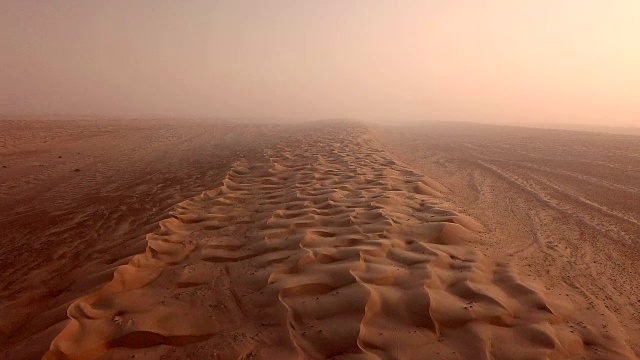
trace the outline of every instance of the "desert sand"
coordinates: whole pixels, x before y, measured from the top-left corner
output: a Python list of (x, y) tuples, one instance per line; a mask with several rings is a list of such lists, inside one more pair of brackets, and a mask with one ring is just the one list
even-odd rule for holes
[(269, 130), (273, 125), (256, 126), (186, 121), (130, 121), (100, 120), (56, 121), (19, 119), (0, 121), (0, 206), (6, 214), (0, 219), (1, 238), (0, 266), (3, 270), (0, 283), (0, 346), (9, 358), (40, 358), (68, 317), (66, 311), (72, 301), (111, 280), (114, 267), (128, 263), (127, 257), (145, 251), (144, 236), (156, 228), (158, 221), (166, 217), (175, 204), (208, 189), (217, 187), (232, 163), (244, 156), (251, 158), (279, 133)]
[(85, 359), (156, 358), (181, 359), (637, 359), (640, 349), (637, 259), (638, 255), (638, 166), (640, 137), (470, 125), (376, 126), (350, 122), (325, 122), (291, 125), (180, 121), (23, 121), (0, 121), (0, 204), (4, 210), (1, 264), (4, 269), (0, 284), (2, 346), (5, 358)]
[(450, 201), (488, 228), (478, 246), (484, 254), (497, 258), (505, 258), (523, 272), (544, 280), (555, 292), (564, 294), (581, 307), (614, 317), (622, 325), (637, 356), (640, 352), (640, 218), (640, 136), (474, 124), (434, 122), (429, 124), (398, 127), (379, 127), (374, 131), (388, 149), (415, 168), (446, 184)]

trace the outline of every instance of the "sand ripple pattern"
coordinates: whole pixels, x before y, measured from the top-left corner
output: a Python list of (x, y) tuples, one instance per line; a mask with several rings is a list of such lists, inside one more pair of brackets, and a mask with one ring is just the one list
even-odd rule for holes
[(238, 162), (231, 168), (222, 186), (181, 203), (167, 220), (160, 222), (161, 229), (147, 236), (147, 250), (116, 270), (113, 280), (101, 290), (76, 301), (68, 310), (71, 322), (54, 341), (45, 358), (119, 358), (133, 353), (139, 358), (289, 359), (488, 359), (633, 358), (628, 346), (596, 324), (574, 323), (571, 306), (546, 294), (543, 287), (520, 278), (506, 263), (491, 260), (472, 248), (478, 226), (470, 219), (451, 211), (441, 196), (439, 185), (395, 160), (358, 128), (340, 127), (297, 138), (269, 150), (263, 163)]

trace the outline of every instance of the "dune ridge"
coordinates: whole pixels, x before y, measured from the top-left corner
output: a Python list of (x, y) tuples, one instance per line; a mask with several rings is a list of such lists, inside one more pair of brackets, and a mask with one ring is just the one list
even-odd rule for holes
[(0, 221), (0, 267), (3, 271), (0, 283), (0, 359), (40, 359), (68, 320), (67, 309), (75, 299), (96, 291), (110, 281), (116, 267), (127, 263), (146, 248), (145, 235), (158, 228), (158, 222), (169, 216), (169, 212), (177, 203), (218, 186), (232, 164), (243, 156), (250, 159), (294, 129), (269, 124), (244, 125), (212, 121), (182, 120), (140, 120), (132, 121), (104, 119), (90, 120), (0, 120), (0, 207), (5, 211)]
[(264, 152), (264, 161), (239, 161), (232, 166), (220, 187), (180, 203), (155, 233), (147, 234), (147, 250), (116, 270), (112, 281), (96, 292), (75, 301), (68, 310), (70, 322), (55, 339), (44, 359), (117, 358), (129, 353), (144, 358), (165, 358), (274, 359), (421, 359), (428, 355), (444, 359), (550, 359), (635, 359), (615, 324), (602, 324), (604, 320), (596, 314), (584, 316), (564, 300), (548, 294), (542, 285), (523, 278), (507, 262), (490, 259), (472, 247), (482, 227), (471, 219), (453, 211), (442, 194), (446, 189), (392, 157), (357, 124), (314, 128)]
[(611, 316), (620, 324), (636, 356), (640, 358), (640, 295), (639, 288), (640, 269), (637, 265), (640, 261), (640, 193), (637, 186), (640, 182), (640, 138), (633, 136), (467, 124), (442, 124), (370, 128), (389, 151), (412, 167), (447, 185), (451, 190), (447, 198), (484, 225), (489, 231), (482, 234), (481, 250), (483, 254), (499, 259), (509, 256), (509, 263), (531, 276), (544, 280), (552, 292), (568, 298), (578, 307)]

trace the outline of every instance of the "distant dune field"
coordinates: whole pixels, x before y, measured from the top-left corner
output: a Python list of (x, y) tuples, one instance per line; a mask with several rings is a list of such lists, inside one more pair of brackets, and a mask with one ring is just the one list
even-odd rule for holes
[(178, 121), (20, 121), (0, 121), (0, 205), (4, 210), (1, 264), (4, 270), (0, 284), (2, 346), (6, 358), (85, 359), (158, 358), (179, 359), (636, 359), (639, 349), (638, 247), (639, 137), (462, 124), (382, 127), (351, 122), (317, 122), (297, 125)]

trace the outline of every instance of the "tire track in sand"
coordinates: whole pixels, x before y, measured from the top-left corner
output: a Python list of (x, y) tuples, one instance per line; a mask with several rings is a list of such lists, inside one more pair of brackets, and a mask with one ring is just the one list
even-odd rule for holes
[(586, 317), (544, 291), (543, 287), (522, 279), (508, 264), (487, 258), (468, 244), (477, 240), (475, 222), (450, 210), (431, 180), (396, 161), (366, 136), (363, 129), (352, 124), (317, 127), (266, 152), (265, 162), (250, 164), (241, 160), (231, 168), (221, 186), (181, 203), (156, 233), (147, 235), (147, 250), (116, 270), (113, 281), (97, 292), (77, 300), (68, 310), (70, 323), (53, 342), (45, 358), (116, 358), (131, 353), (143, 358), (288, 359), (421, 359), (427, 357), (458, 359), (634, 358), (616, 324), (602, 325), (603, 317)]

